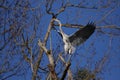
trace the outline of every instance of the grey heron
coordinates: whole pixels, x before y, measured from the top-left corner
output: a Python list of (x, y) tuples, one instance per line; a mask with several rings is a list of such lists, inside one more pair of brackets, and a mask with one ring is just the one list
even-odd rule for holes
[(70, 54), (70, 56), (68, 60), (70, 60), (71, 56), (71, 53), (72, 55), (75, 51), (77, 46), (78, 46), (86, 41), (93, 33), (94, 32), (96, 27), (94, 23), (92, 23), (92, 22), (87, 24), (86, 26), (81, 29), (80, 29), (74, 33), (70, 35), (65, 34), (62, 29), (62, 27), (61, 29), (62, 25), (60, 21), (61, 20), (56, 19), (52, 19), (57, 22), (58, 22), (59, 26), (59, 31), (57, 30), (53, 27), (55, 31), (57, 31), (62, 38), (62, 39), (64, 43), (64, 50), (66, 54)]

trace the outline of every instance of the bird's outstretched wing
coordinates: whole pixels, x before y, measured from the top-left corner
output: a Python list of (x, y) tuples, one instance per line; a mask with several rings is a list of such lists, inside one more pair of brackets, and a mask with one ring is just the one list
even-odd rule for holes
[(69, 39), (70, 43), (74, 46), (78, 46), (79, 45), (85, 41), (91, 36), (94, 31), (96, 27), (94, 23), (88, 23), (85, 27), (79, 30), (69, 37)]

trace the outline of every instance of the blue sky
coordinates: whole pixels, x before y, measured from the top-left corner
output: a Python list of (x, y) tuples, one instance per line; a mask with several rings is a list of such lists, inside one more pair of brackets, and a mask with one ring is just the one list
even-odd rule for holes
[[(120, 37), (118, 36), (114, 36), (113, 34), (110, 50), (109, 52), (109, 47), (111, 36), (110, 36), (106, 34), (99, 33), (97, 29), (96, 30), (94, 34), (93, 34), (89, 40), (88, 40), (82, 45), (77, 48), (77, 53), (72, 57), (73, 59), (71, 67), (73, 71), (75, 70), (75, 66), (84, 67), (86, 67), (87, 63), (87, 59), (89, 59), (93, 53), (94, 49), (96, 53), (95, 56), (92, 57), (91, 62), (92, 64), (87, 64), (90, 65), (90, 69), (92, 69), (96, 66), (94, 64), (98, 61), (108, 52), (108, 53), (110, 56), (110, 57), (106, 62), (102, 70), (101, 74), (97, 75), (107, 80), (114, 80), (112, 79), (118, 80), (120, 79), (119, 74), (120, 74), (119, 61), (120, 56), (119, 52), (120, 52), (119, 48), (120, 44), (119, 41)], [(119, 12), (120, 7), (116, 5), (112, 4), (107, 8), (93, 9), (75, 8), (68, 7), (70, 8), (66, 8), (66, 10), (58, 16), (58, 19), (61, 20), (62, 23), (68, 23), (79, 24), (86, 25), (89, 21), (93, 21), (98, 22), (100, 20), (107, 14), (115, 7), (116, 7), (113, 12), (110, 13), (105, 19), (105, 21), (103, 21), (97, 24), (95, 24), (99, 27), (107, 25), (113, 25), (120, 26), (119, 21), (120, 17), (116, 16), (119, 15), (120, 11)], [(119, 34), (119, 30), (111, 29), (103, 29), (105, 28), (101, 29), (105, 32), (109, 32), (114, 34), (115, 33)], [(72, 33), (77, 29), (63, 28), (64, 32), (68, 34)], [(52, 31), (53, 41), (53, 46), (57, 40), (56, 41), (56, 36), (59, 37), (54, 31)], [(96, 6), (100, 6), (103, 4), (97, 4), (101, 2), (98, 1), (97, 3), (96, 0), (90, 3), (88, 1), (87, 3), (91, 4), (90, 7), (92, 4), (96, 4)], [(73, 1), (70, 2), (78, 4), (77, 3), (77, 1), (79, 2), (78, 0), (76, 1), (71, 0)], [(95, 45), (91, 46), (91, 44), (92, 43)], [(46, 16), (45, 21), (48, 17)], [(106, 3), (108, 1), (105, 1), (105, 5)], [(57, 4), (54, 5), (57, 7)], [(48, 22), (49, 24), (49, 19)], [(82, 56), (79, 55), (84, 55)], [(76, 17), (77, 15), (77, 19)], [(62, 48), (62, 45), (61, 46)], [(91, 50), (88, 50), (89, 49)], [(89, 51), (86, 51), (87, 50)]]
[[(98, 77), (102, 77), (105, 80), (119, 80), (120, 78), (119, 73), (120, 75), (120, 42), (120, 30), (108, 28), (108, 29), (103, 28), (101, 29), (104, 33), (102, 33), (101, 34), (97, 28), (96, 30), (92, 36), (83, 44), (78, 47), (76, 53), (74, 54), (72, 58), (72, 62), (71, 69), (73, 72), (76, 71), (76, 67), (81, 68), (87, 68), (91, 70), (91, 71), (94, 70), (96, 62), (97, 64), (105, 54), (109, 54), (109, 58), (108, 59), (105, 63), (100, 73), (97, 74)], [(120, 18), (120, 14), (119, 16), (120, 10), (120, 1), (118, 0), (117, 3), (111, 0), (109, 1), (111, 1), (110, 5), (106, 8), (102, 8), (101, 6), (103, 6), (107, 5), (108, 2), (109, 4), (108, 0), (92, 0), (92, 2), (91, 2), (88, 0), (84, 1), (82, 0), (81, 2), (83, 6), (87, 6), (87, 8), (83, 8), (71, 7), (66, 8), (64, 12), (63, 12), (57, 17), (63, 24), (67, 23), (76, 24), (80, 24), (85, 25), (90, 21), (96, 22), (97, 27), (100, 27), (108, 25), (115, 25), (119, 27), (120, 27), (120, 22), (119, 24)], [(29, 18), (29, 20), (33, 23), (28, 22), (30, 26), (29, 26), (28, 30), (26, 27), (25, 32), (26, 30), (25, 35), (30, 35), (33, 33), (27, 33), (33, 30), (34, 23), (38, 26), (36, 37), (33, 43), (36, 44), (33, 46), (36, 46), (39, 38), (42, 39), (46, 32), (50, 21), (52, 17), (52, 16), (47, 14), (45, 11), (45, 9), (44, 0), (36, 2), (33, 1), (35, 0), (30, 0), (31, 2), (31, 7), (36, 9), (37, 10), (28, 12), (31, 17), (33, 16), (33, 14), (37, 16), (37, 17), (41, 19), (38, 21), (34, 21), (33, 18)], [(51, 31), (52, 39), (52, 43), (54, 51), (56, 50), (61, 51), (63, 51), (63, 43), (60, 36), (54, 31)], [(26, 73), (25, 76), (15, 76), (8, 79), (9, 80), (30, 80), (31, 78), (31, 71), (30, 69), (26, 69)], [(59, 8), (61, 5), (61, 1), (57, 1), (59, 2), (55, 2), (53, 6), (52, 11), (56, 13), (56, 12)], [(63, 29), (65, 33), (70, 34), (76, 31), (77, 29), (63, 27), (62, 29)], [(46, 67), (46, 66), (48, 63), (48, 61), (46, 55), (42, 55), (45, 57), (42, 59), (41, 66)], [(76, 4), (80, 2), (79, 0), (67, 0), (70, 1), (72, 3), (78, 5)], [(94, 6), (93, 5), (98, 8), (96, 9), (86, 9)], [(47, 43), (47, 48), (49, 49), (49, 39)], [(44, 77), (46, 75), (39, 73), (39, 75)], [(105, 19), (100, 22), (99, 22), (104, 16), (105, 18)], [(107, 14), (113, 9), (115, 9), (108, 15)], [(39, 15), (40, 12), (43, 16), (41, 18)], [(29, 64), (25, 63), (24, 66), (29, 66)], [(106, 33), (110, 33), (113, 35), (105, 34)], [(59, 44), (60, 48), (58, 50), (58, 46)], [(113, 34), (118, 34), (118, 36), (117, 36)], [(36, 24), (37, 22), (40, 24)], [(36, 48), (32, 49), (35, 50)], [(106, 18), (105, 15), (106, 15), (107, 15)], [(56, 27), (57, 29), (59, 28), (57, 27)], [(39, 35), (42, 34), (42, 36)], [(54, 53), (59, 53), (57, 52), (56, 52)], [(9, 45), (8, 48), (10, 47)], [(38, 10), (37, 8), (38, 6)]]

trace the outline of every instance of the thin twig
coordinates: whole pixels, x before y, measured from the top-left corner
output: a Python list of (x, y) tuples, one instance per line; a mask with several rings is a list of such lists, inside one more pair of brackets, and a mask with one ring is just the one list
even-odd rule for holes
[(108, 13), (104, 15), (100, 20), (95, 23), (98, 24), (101, 22), (109, 15), (114, 11), (116, 7), (114, 8), (107, 12)]

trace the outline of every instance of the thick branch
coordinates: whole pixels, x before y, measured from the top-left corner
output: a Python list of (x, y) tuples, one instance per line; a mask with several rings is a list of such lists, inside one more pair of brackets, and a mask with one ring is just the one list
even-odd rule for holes
[[(74, 28), (83, 28), (84, 26), (85, 25), (77, 24), (62, 24), (63, 27)], [(117, 29), (120, 30), (120, 27), (119, 27), (115, 25), (108, 25), (104, 26), (99, 26), (95, 27), (98, 29), (105, 28)], [(54, 24), (54, 26), (60, 26), (58, 24)]]
[(48, 66), (50, 73), (51, 74), (49, 74), (51, 79), (53, 80), (57, 80), (57, 77), (54, 66), (50, 64)]
[(70, 62), (68, 63), (67, 63), (64, 71), (62, 76), (61, 80), (64, 80), (66, 76), (68, 71), (71, 64)]
[[(73, 24), (62, 24), (63, 27), (74, 28), (83, 28), (84, 26), (85, 25)], [(54, 26), (60, 26), (58, 24), (54, 24)]]
[(68, 80), (73, 80), (72, 73), (69, 67), (70, 67), (71, 63), (69, 61), (67, 64), (61, 54), (59, 54), (59, 57), (63, 63), (64, 63), (66, 67), (63, 73), (61, 80), (65, 80), (64, 79), (66, 76), (68, 72)]
[[(39, 54), (38, 57), (38, 58), (35, 64), (34, 69), (34, 73), (32, 77), (32, 80), (35, 80), (36, 78), (38, 69), (41, 61), (44, 50), (42, 49), (41, 49)], [(44, 38), (43, 46), (44, 45), (45, 46), (49, 36), (51, 30), (52, 24), (53, 19), (51, 19), (50, 24), (49, 24), (47, 32)]]
[(49, 68), (52, 80), (57, 80), (57, 76), (55, 72), (55, 68), (54, 65), (55, 67), (53, 56), (51, 52), (52, 51), (47, 50), (47, 49), (42, 43), (39, 39), (38, 41), (38, 44), (45, 52), (48, 57), (50, 64), (48, 65), (48, 69)]
[[(95, 28), (99, 31), (97, 32), (100, 32), (104, 34), (111, 35), (120, 36), (119, 32), (118, 34), (114, 33), (110, 33), (100, 30), (104, 28), (105, 29), (113, 29), (120, 30), (120, 27), (119, 27), (115, 25), (107, 25), (105, 26), (98, 26)], [(62, 24), (63, 27), (74, 28), (83, 28), (84, 26), (85, 25), (77, 24)], [(58, 24), (54, 24), (56, 26), (60, 26)]]
[(38, 41), (38, 45), (44, 50), (48, 57), (50, 64), (54, 66), (54, 60), (52, 55), (50, 51), (46, 49), (46, 48), (39, 39)]
[(71, 71), (69, 67), (68, 74), (68, 79), (66, 80), (73, 80), (72, 72)]

